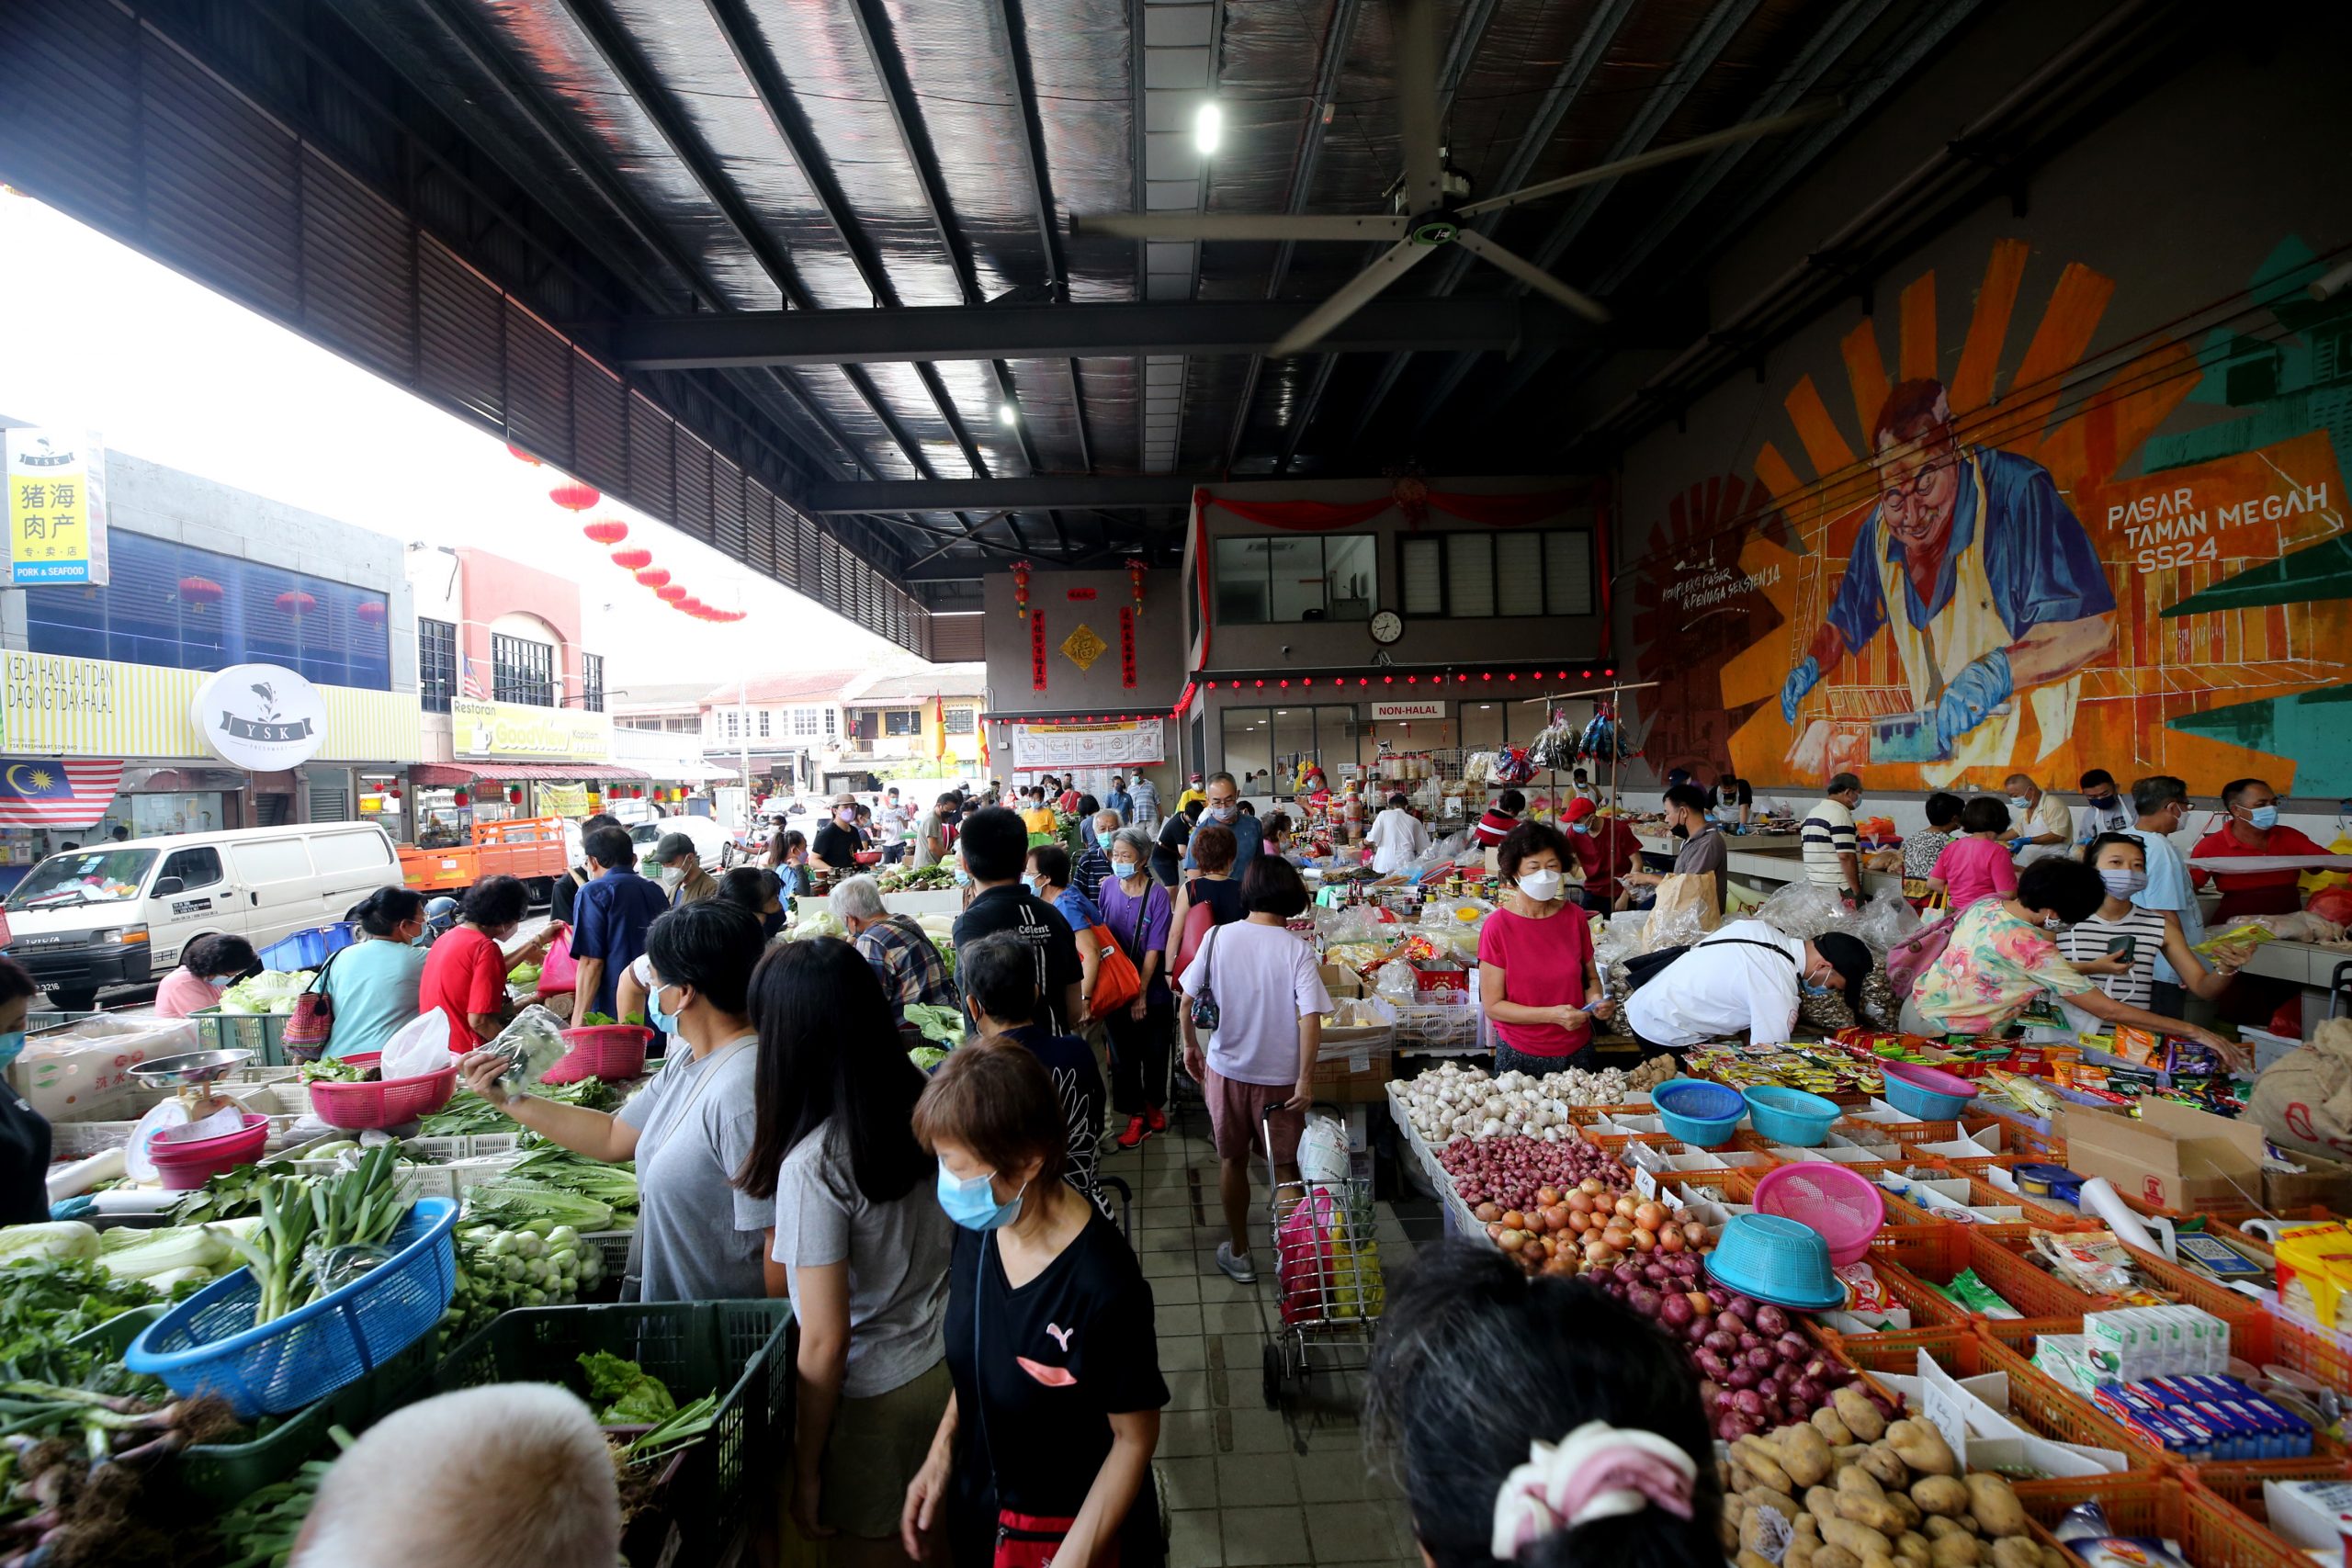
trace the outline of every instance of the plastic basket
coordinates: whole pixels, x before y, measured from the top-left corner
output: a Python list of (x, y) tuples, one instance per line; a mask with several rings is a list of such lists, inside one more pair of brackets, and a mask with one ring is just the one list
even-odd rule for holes
[(242, 1050), (254, 1052), (254, 1062), (268, 1066), (285, 1066), (290, 1060), (283, 1041), (283, 1032), (291, 1013), (239, 1014), (222, 1012), (217, 1006), (192, 1012), (187, 1016), (197, 1024), (202, 1050)]
[(773, 1487), (788, 1432), (794, 1381), (788, 1302), (763, 1300), (571, 1306), (509, 1311), (467, 1339), (443, 1361), (431, 1381), (435, 1393), (495, 1382), (549, 1382), (585, 1394), (579, 1357), (602, 1350), (636, 1362), (682, 1403), (715, 1393), (721, 1400), (710, 1433), (688, 1451), (666, 1498), (678, 1550), (663, 1558), (680, 1562), (715, 1562), (757, 1512), (773, 1506)]
[(124, 1358), (130, 1370), (155, 1375), (179, 1394), (218, 1393), (243, 1417), (297, 1411), (389, 1361), (435, 1329), (455, 1290), (456, 1269), (453, 1239), (458, 1205), (445, 1199), (425, 1199), (415, 1204), (391, 1237), (395, 1257), (349, 1284), (268, 1325), (252, 1325), (261, 1290), (250, 1269), (239, 1269), (176, 1305), (139, 1337)]
[(562, 1086), (592, 1077), (614, 1083), (643, 1075), (647, 1052), (654, 1032), (639, 1025), (596, 1025), (563, 1030), (560, 1036), (569, 1045), (565, 1055), (542, 1075), (540, 1082)]
[(1912, 1064), (1887, 1062), (1881, 1066), (1885, 1100), (1897, 1110), (1923, 1121), (1954, 1120), (1969, 1108), (1978, 1094), (1975, 1086), (1951, 1074)]
[(2257, 1303), (2247, 1296), (2157, 1256), (2120, 1242), (2154, 1288), (2220, 1318), (2229, 1325), (2233, 1354), (2257, 1366), (2271, 1360), (2274, 1351), (2273, 1317)]
[[(355, 1083), (319, 1081), (307, 1086), (314, 1114), (329, 1125), (352, 1132), (405, 1125), (443, 1108), (454, 1097), (458, 1067), (454, 1058), (448, 1066), (427, 1074), (394, 1080)], [(345, 1063), (364, 1067), (377, 1065), (380, 1054), (364, 1054), (343, 1058)]]
[[(2110, 1303), (2111, 1298), (2089, 1296), (2040, 1270), (2016, 1251), (1982, 1233), (1981, 1227), (1951, 1226), (1966, 1248), (1941, 1266), (1922, 1269), (1909, 1262), (1878, 1269), (1880, 1280), (1914, 1313), (1914, 1325), (1976, 1324), (1985, 1335), (2012, 1345), (2027, 1344), (2041, 1334), (2078, 1334), (2082, 1314)], [(2013, 1319), (1980, 1316), (1957, 1304), (1934, 1287), (1949, 1284), (1962, 1268), (1969, 1269), (2022, 1315)]]
[(2117, 1536), (2161, 1538), (2177, 1543), (2185, 1560), (2199, 1568), (2311, 1568), (2311, 1560), (2210, 1491), (2185, 1481), (2178, 1472), (2129, 1473), (2018, 1483), (2013, 1488), (2031, 1521), (2044, 1530), (2060, 1520), (2068, 1509), (2086, 1502), (2098, 1502)]
[(2274, 1363), (2305, 1374), (2341, 1395), (2352, 1396), (2352, 1337), (2291, 1317), (2270, 1314)]
[(353, 922), (345, 921), (297, 931), (259, 950), (258, 956), (265, 968), (280, 973), (316, 968), (324, 963), (329, 956), (357, 941), (356, 929)]
[(1677, 1140), (1705, 1148), (1717, 1147), (1731, 1139), (1733, 1132), (1748, 1111), (1748, 1103), (1736, 1089), (1703, 1080), (1679, 1078), (1654, 1087), (1651, 1092), (1654, 1111), (1668, 1134)]
[(1800, 1147), (1820, 1146), (1844, 1111), (1835, 1101), (1803, 1090), (1774, 1085), (1755, 1086), (1743, 1091), (1751, 1128), (1757, 1135), (1776, 1144)]
[(2297, 1550), (2269, 1526), (2264, 1483), (2270, 1481), (2326, 1480), (2352, 1480), (2352, 1461), (2317, 1455), (2304, 1459), (2292, 1459), (2236, 1464), (2217, 1463), (2194, 1466), (2189, 1472), (2192, 1485), (2214, 1498), (2290, 1551)]
[(1780, 1167), (1765, 1173), (1756, 1183), (1752, 1205), (1760, 1212), (1792, 1219), (1818, 1232), (1828, 1245), (1832, 1265), (1842, 1266), (1862, 1259), (1883, 1222), (1884, 1204), (1879, 1190), (1869, 1179), (1835, 1165), (1808, 1164)]
[(164, 1190), (184, 1191), (200, 1188), (211, 1177), (259, 1160), (269, 1139), (269, 1120), (266, 1115), (245, 1112), (239, 1132), (201, 1139), (171, 1143), (153, 1139), (148, 1145), (148, 1156), (153, 1164)]

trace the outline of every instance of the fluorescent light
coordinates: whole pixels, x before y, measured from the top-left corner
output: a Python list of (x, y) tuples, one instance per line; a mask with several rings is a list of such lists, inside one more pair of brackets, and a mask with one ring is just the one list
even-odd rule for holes
[(1001, 423), (1009, 427), (1018, 424), (1019, 416), (1017, 409), (1012, 402), (999, 406), (998, 418)]
[(1203, 104), (1196, 112), (1194, 132), (1196, 150), (1204, 155), (1213, 155), (1218, 149), (1221, 141), (1222, 126), (1222, 109), (1214, 100)]

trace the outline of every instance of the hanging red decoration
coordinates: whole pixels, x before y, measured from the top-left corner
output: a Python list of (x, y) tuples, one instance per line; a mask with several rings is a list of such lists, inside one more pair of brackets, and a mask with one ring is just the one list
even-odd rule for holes
[(277, 608), (291, 616), (299, 618), (316, 607), (317, 601), (314, 596), (305, 592), (295, 590), (280, 593), (274, 601)]
[(673, 604), (684, 598), (688, 591), (682, 585), (673, 583), (656, 589), (656, 596), (663, 601)]
[(575, 480), (568, 480), (549, 491), (549, 498), (559, 506), (574, 513), (582, 512), (597, 505), (602, 499), (601, 493), (593, 487)]
[(601, 519), (583, 525), (582, 533), (591, 541), (601, 546), (617, 545), (628, 536), (629, 530), (627, 523), (615, 519)]
[(509, 785), (507, 792), (508, 803), (520, 806), (523, 802), (525, 793), (522, 786), (518, 784)]
[(1130, 582), (1131, 597), (1135, 613), (1140, 615), (1145, 603), (1144, 580), (1148, 563), (1138, 557), (1130, 558), (1125, 565)]
[(1014, 587), (1014, 593), (1017, 615), (1027, 616), (1030, 595), (1030, 579), (1035, 568), (1027, 560), (1015, 560), (1011, 568)]
[(640, 547), (613, 551), (610, 558), (616, 565), (632, 571), (650, 566), (652, 558), (650, 551)]
[(1430, 505), (1430, 491), (1425, 481), (1417, 476), (1408, 474), (1397, 477), (1391, 491), (1394, 502), (1412, 528), (1417, 529), (1427, 520)]
[(505, 446), (511, 456), (527, 466), (536, 467), (541, 466), (541, 460), (535, 456), (509, 442)]
[(635, 572), (636, 581), (643, 586), (659, 591), (671, 581), (671, 574), (667, 570), (656, 568), (649, 570), (639, 570)]
[(463, 808), (470, 806), (470, 795), (468, 791), (461, 789), (454, 793), (453, 803), (457, 807)]
[(383, 623), (387, 616), (387, 606), (380, 601), (368, 600), (357, 604), (355, 612), (358, 619), (367, 624), (375, 625)]
[(177, 595), (182, 602), (190, 605), (195, 613), (201, 614), (209, 606), (219, 604), (225, 596), (225, 590), (217, 581), (199, 576), (189, 576), (180, 579), (177, 584)]

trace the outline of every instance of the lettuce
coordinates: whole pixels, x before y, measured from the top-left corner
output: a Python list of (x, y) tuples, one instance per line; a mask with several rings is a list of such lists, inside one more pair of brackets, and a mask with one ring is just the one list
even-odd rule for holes
[(951, 1049), (960, 1043), (965, 1035), (965, 1018), (961, 1010), (943, 1005), (908, 1004), (901, 1011), (906, 1021), (914, 1024), (925, 1038)]
[(602, 1350), (580, 1356), (579, 1360), (589, 1384), (590, 1404), (598, 1410), (597, 1420), (604, 1425), (656, 1425), (676, 1412), (675, 1401), (663, 1384), (646, 1374), (639, 1365)]

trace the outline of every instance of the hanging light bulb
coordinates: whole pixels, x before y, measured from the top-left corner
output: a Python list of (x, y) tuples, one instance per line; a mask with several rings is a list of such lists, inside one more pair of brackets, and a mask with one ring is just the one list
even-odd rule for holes
[(1213, 100), (1200, 106), (1195, 115), (1194, 136), (1196, 150), (1204, 156), (1214, 155), (1220, 146), (1223, 122), (1221, 107)]

